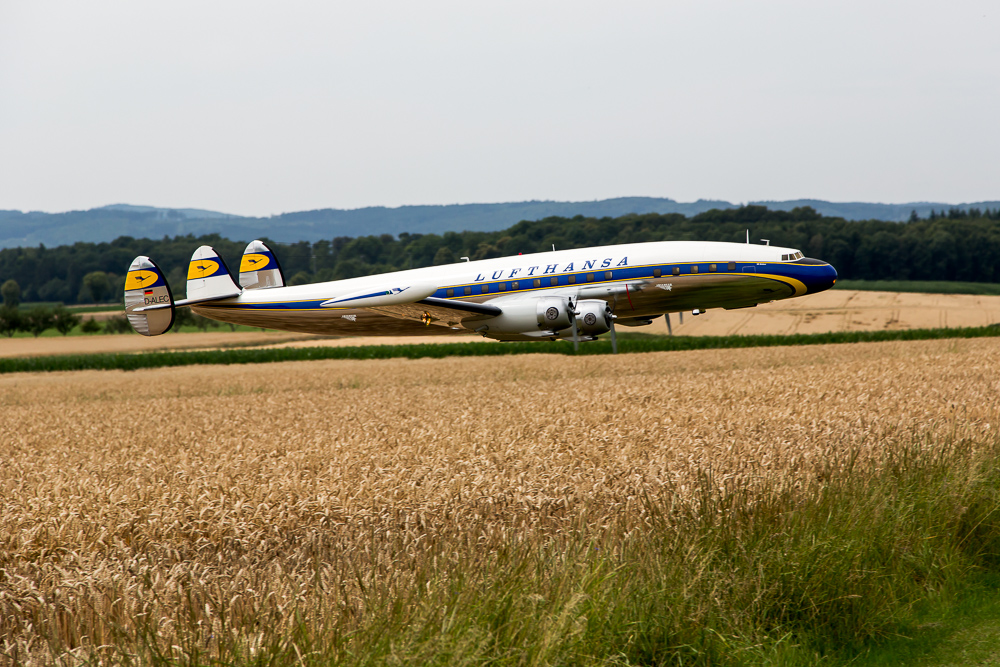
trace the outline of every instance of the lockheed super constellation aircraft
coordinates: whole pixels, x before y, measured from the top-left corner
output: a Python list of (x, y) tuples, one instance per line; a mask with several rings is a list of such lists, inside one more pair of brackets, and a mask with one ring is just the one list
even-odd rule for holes
[(473, 261), (308, 285), (286, 286), (277, 258), (263, 242), (255, 240), (248, 245), (241, 261), (237, 286), (221, 256), (210, 246), (200, 246), (193, 255), (187, 273), (187, 298), (175, 302), (160, 267), (146, 256), (137, 257), (128, 269), (124, 297), (127, 317), (136, 331), (147, 336), (162, 334), (173, 325), (175, 307), (190, 306), (197, 314), (224, 322), (300, 332), (343, 336), (464, 334), (475, 333), (498, 340), (591, 340), (610, 331), (614, 343), (614, 325), (640, 326), (666, 314), (689, 311), (697, 315), (711, 308), (737, 309), (826, 290), (834, 285), (838, 273), (828, 263), (804, 257), (798, 250), (767, 245), (712, 242), (654, 242), (586, 248)]

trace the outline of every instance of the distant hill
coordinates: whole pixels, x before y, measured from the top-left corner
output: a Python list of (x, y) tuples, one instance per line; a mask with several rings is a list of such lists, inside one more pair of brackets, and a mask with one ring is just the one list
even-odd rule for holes
[(974, 208), (982, 210), (1000, 208), (1000, 201), (988, 201), (972, 203), (952, 204), (929, 202), (915, 202), (900, 204), (890, 204), (855, 202), (837, 203), (811, 199), (801, 199), (785, 201), (755, 201), (750, 204), (765, 206), (772, 210), (790, 211), (798, 207), (811, 207), (823, 216), (830, 217), (839, 217), (849, 220), (878, 220), (894, 222), (906, 222), (914, 211), (922, 218), (926, 218), (932, 210), (937, 212), (953, 209), (968, 210)]
[[(626, 197), (586, 202), (531, 201), (510, 203), (377, 207), (354, 209), (325, 209), (289, 213), (263, 218), (245, 217), (198, 209), (171, 209), (120, 204), (87, 210), (59, 213), (0, 211), (0, 248), (65, 245), (81, 241), (104, 242), (123, 236), (154, 239), (188, 234), (201, 235), (215, 233), (234, 240), (248, 240), (261, 235), (282, 242), (310, 241), (375, 234), (442, 233), (449, 231), (494, 231), (507, 228), (521, 220), (538, 220), (554, 216), (617, 217), (631, 213), (680, 213), (691, 216), (713, 209), (731, 209), (739, 206), (725, 201), (707, 199), (685, 204), (668, 198)], [(777, 211), (809, 205), (823, 215), (854, 220), (906, 221), (914, 210), (923, 218), (932, 210), (1000, 208), (1000, 201), (954, 204), (926, 202), (898, 204), (841, 203), (804, 200), (751, 202)]]

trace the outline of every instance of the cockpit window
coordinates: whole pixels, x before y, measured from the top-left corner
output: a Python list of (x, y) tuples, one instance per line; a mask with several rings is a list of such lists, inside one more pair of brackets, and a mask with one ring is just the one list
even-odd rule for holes
[(782, 261), (792, 261), (803, 258), (803, 253), (796, 251), (798, 252), (787, 254), (782, 254)]

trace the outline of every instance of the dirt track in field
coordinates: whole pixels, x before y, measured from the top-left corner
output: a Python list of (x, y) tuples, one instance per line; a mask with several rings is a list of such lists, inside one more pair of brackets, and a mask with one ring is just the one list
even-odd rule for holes
[(0, 357), (12, 357), (123, 352), (142, 352), (173, 349), (199, 349), (235, 345), (257, 345), (279, 343), (291, 340), (300, 340), (309, 336), (277, 332), (245, 332), (217, 331), (205, 333), (168, 334), (156, 337), (146, 337), (136, 334), (94, 335), (58, 336), (34, 338), (27, 337), (11, 338), (0, 338)]
[[(980, 327), (1000, 322), (1000, 296), (956, 295), (832, 290), (818, 294), (761, 305), (757, 307), (730, 311), (715, 309), (696, 317), (687, 312), (682, 326), (676, 314), (671, 317), (674, 334), (700, 336), (770, 334), (805, 334), (844, 331), (897, 330), (931, 328)], [(666, 320), (660, 319), (651, 326), (634, 329), (641, 332), (667, 334)]]

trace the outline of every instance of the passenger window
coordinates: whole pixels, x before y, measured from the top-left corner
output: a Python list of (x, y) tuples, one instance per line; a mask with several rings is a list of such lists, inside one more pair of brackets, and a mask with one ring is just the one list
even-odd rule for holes
[(717, 265), (713, 263), (709, 265), (709, 271), (712, 272), (716, 272), (717, 270)]
[(464, 288), (464, 294), (467, 295), (471, 295), (472, 291), (472, 290), (471, 286), (468, 286)]
[(567, 284), (575, 284), (576, 280), (574, 279), (577, 278), (573, 275), (571, 275), (567, 277)]
[(498, 291), (506, 291), (507, 289), (507, 284), (505, 283), (499, 283), (498, 286)]
[(612, 279), (612, 272), (610, 271), (606, 271), (604, 275), (605, 279), (608, 280)]
[(447, 289), (446, 295), (448, 296), (446, 297), (453, 297), (454, 295), (454, 289)]
[(658, 278), (662, 276), (662, 272), (660, 268), (655, 268), (653, 274), (654, 278)]
[(735, 262), (729, 262), (727, 268), (730, 271), (734, 271), (736, 267), (736, 266)]
[(673, 267), (672, 272), (672, 274), (676, 276), (680, 274), (680, 268), (678, 267)]
[(533, 283), (535, 288), (537, 288), (541, 286), (541, 280), (539, 279), (534, 279)]
[(692, 265), (691, 268), (691, 273), (693, 274), (697, 274), (698, 272), (698, 266), (696, 265)]
[(511, 290), (517, 290), (519, 287), (519, 281), (513, 281), (511, 284)]
[(482, 286), (481, 292), (486, 295), (489, 291), (489, 285), (485, 284)]
[(587, 282), (593, 282), (595, 277), (595, 273), (587, 273), (586, 278)]

